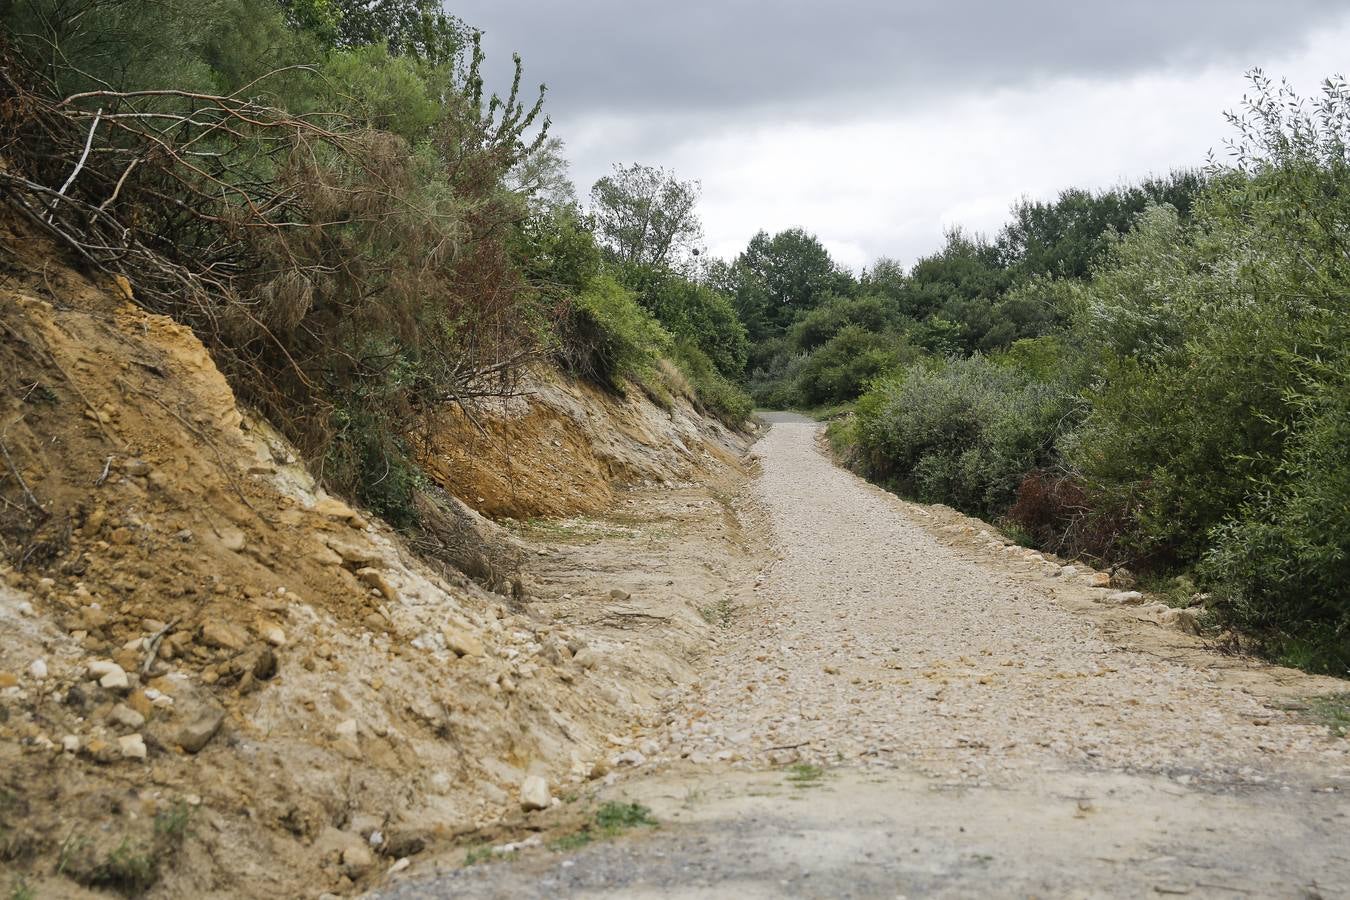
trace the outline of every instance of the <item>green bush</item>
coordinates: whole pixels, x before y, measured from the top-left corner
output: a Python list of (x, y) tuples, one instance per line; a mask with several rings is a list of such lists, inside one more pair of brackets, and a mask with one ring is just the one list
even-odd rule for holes
[(696, 402), (701, 408), (715, 416), (729, 427), (736, 428), (743, 426), (753, 409), (753, 402), (745, 392), (721, 375), (709, 357), (692, 341), (683, 340), (677, 343), (675, 358), (680, 368), (688, 378), (694, 390)]
[(856, 325), (869, 332), (881, 332), (898, 323), (902, 318), (894, 301), (884, 297), (873, 295), (867, 295), (855, 298), (831, 297), (819, 306), (804, 313), (789, 331), (791, 341), (798, 349), (809, 352), (826, 343), (847, 325)]
[(662, 266), (647, 264), (628, 263), (615, 266), (616, 276), (624, 286), (634, 291), (638, 303), (655, 317), (672, 336), (693, 342), (713, 363), (721, 374), (729, 378), (741, 378), (745, 373), (749, 348), (746, 329), (728, 296)]
[(1077, 403), (1063, 384), (1036, 380), (1015, 369), (977, 356), (914, 364), (882, 380), (859, 400), (850, 436), (854, 446), (853, 457), (864, 473), (907, 495), (929, 502), (943, 502), (977, 515), (998, 515), (1008, 507), (1024, 474), (1051, 461), (1055, 442), (1071, 419)]
[(561, 363), (572, 372), (609, 389), (622, 393), (628, 382), (640, 382), (654, 367), (658, 358), (671, 352), (673, 339), (649, 313), (637, 304), (634, 294), (609, 275), (601, 275), (594, 278), (583, 292), (576, 296), (558, 329), (560, 342), (557, 354)]
[(1350, 671), (1350, 367), (1345, 356), (1329, 366), (1320, 396), (1307, 398), (1297, 437), (1277, 469), (1243, 505), (1238, 514), (1211, 531), (1212, 545), (1199, 570), (1212, 590), (1215, 604), (1229, 621), (1257, 635), (1267, 650), (1288, 663), (1345, 677)]
[(796, 394), (801, 404), (810, 407), (852, 400), (860, 395), (871, 380), (903, 363), (916, 359), (920, 354), (897, 335), (872, 333), (858, 325), (849, 324), (843, 327), (804, 360), (795, 379)]

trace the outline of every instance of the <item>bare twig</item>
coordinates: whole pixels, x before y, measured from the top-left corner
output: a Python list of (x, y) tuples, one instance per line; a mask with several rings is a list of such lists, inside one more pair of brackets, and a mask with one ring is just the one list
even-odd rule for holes
[(180, 619), (174, 618), (148, 639), (146, 656), (140, 668), (141, 675), (146, 675), (156, 660), (160, 645), (165, 637), (177, 624)]
[(27, 501), (36, 512), (45, 513), (44, 509), (28, 485), (19, 469), (13, 460), (8, 449), (3, 440), (3, 435), (7, 434), (8, 428), (0, 436), (0, 452), (24, 494)]
[(52, 203), (51, 208), (54, 212), (56, 204), (74, 182), (79, 173), (84, 167), (92, 147), (95, 134), (103, 112), (102, 106), (95, 114), (86, 139), (83, 151), (74, 169), (61, 187), (57, 192), (57, 196)]

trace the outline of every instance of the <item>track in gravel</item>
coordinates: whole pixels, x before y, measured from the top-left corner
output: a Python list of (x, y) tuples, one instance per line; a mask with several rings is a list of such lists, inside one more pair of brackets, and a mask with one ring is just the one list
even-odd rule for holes
[[(1263, 703), (1207, 671), (1106, 640), (1099, 627), (1056, 598), (1044, 576), (940, 542), (921, 523), (921, 511), (833, 466), (817, 449), (813, 422), (779, 414), (757, 449), (764, 467), (756, 491), (772, 522), (776, 555), (760, 587), (760, 602), (740, 614), (701, 683), (673, 702), (662, 740), (673, 763), (653, 774), (618, 782), (601, 797), (640, 800), (670, 825), (653, 834), (594, 846), (568, 857), (543, 852), (394, 889), (387, 896), (1007, 896), (1109, 896), (1184, 893), (1193, 896), (1350, 896), (1347, 742)], [(779, 768), (795, 762), (827, 767), (825, 776)]]

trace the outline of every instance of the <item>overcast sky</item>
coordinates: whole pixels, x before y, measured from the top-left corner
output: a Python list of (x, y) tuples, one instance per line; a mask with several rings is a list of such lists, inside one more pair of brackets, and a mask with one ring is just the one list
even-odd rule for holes
[(563, 139), (580, 194), (617, 162), (664, 166), (703, 184), (702, 216), (711, 252), (733, 257), (757, 230), (802, 226), (817, 234), (840, 262), (857, 269), (884, 255), (909, 263), (940, 246), (944, 227), (956, 224), (993, 234), (1017, 197), (1051, 198), (1062, 188), (1105, 186), (1200, 163), (1231, 134), (1222, 114), (1242, 101), (1245, 71), (1256, 65), (1311, 94), (1323, 77), (1350, 69), (1350, 0), (983, 0), (682, 0), (449, 0), (450, 10), (485, 32), (488, 77), (509, 86), (511, 51), (523, 54), (527, 83), (547, 82), (555, 134)]

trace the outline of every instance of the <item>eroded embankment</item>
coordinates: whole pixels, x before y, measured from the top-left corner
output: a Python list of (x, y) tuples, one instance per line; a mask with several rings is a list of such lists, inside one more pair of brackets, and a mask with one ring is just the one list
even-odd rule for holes
[[(478, 541), (493, 560), (529, 561), (518, 588), (500, 563), (484, 566), (477, 582), (445, 566), (425, 565), (389, 528), (323, 493), (279, 435), (241, 409), (200, 343), (185, 328), (135, 307), (124, 287), (89, 280), (33, 236), (5, 230), (4, 282), (0, 287), (0, 443), (0, 551), (0, 872), (0, 889), (29, 885), (42, 895), (76, 896), (108, 890), (164, 896), (314, 896), (366, 887), (425, 848), (519, 815), (521, 782), (538, 775), (553, 794), (585, 781), (619, 736), (654, 709), (654, 696), (682, 678), (708, 629), (693, 596), (725, 586), (731, 566), (709, 575), (674, 606), (652, 612), (639, 582), (585, 572), (584, 587), (553, 591), (552, 546), (566, 535), (521, 526), (514, 534), (456, 505), (457, 539)], [(512, 432), (503, 439), (540, 442), (554, 426), (582, 441), (590, 430), (606, 433), (618, 465), (593, 451), (590, 470), (566, 469), (537, 481), (537, 491), (565, 493), (564, 476), (632, 514), (635, 547), (652, 557), (722, 513), (694, 483), (710, 478), (736, 484), (740, 438), (706, 424), (686, 403), (658, 412), (636, 398), (607, 408), (587, 390), (555, 379), (548, 390), (579, 405), (579, 417), (530, 413), (539, 433)], [(639, 443), (666, 430), (682, 444), (678, 461), (644, 457)], [(644, 614), (678, 624), (676, 640), (642, 634)], [(665, 484), (649, 493), (621, 491), (611, 474)], [(501, 495), (485, 488), (469, 500), (491, 510)], [(717, 552), (741, 553), (729, 535)]]

